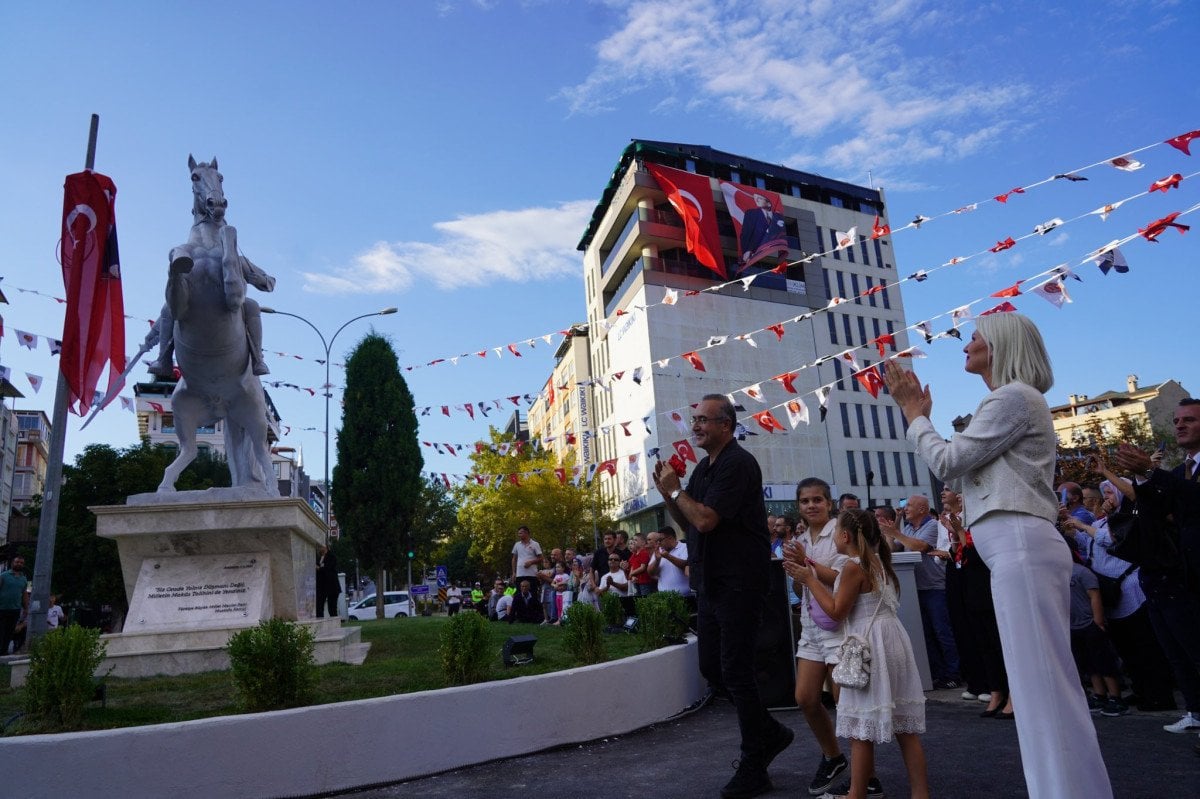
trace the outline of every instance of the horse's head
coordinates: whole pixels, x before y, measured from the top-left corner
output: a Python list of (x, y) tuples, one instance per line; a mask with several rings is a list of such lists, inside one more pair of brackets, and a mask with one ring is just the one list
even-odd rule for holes
[(217, 160), (214, 156), (211, 162), (197, 162), (190, 154), (188, 164), (190, 170), (194, 200), (193, 211), (194, 219), (197, 223), (206, 219), (217, 223), (223, 220), (228, 203), (224, 196), (222, 187), (223, 177), (218, 170)]

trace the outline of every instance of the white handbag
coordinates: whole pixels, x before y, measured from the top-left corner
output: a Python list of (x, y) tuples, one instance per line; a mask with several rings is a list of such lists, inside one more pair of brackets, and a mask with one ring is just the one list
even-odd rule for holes
[(840, 648), (839, 661), (832, 670), (833, 679), (840, 687), (854, 689), (864, 689), (870, 684), (872, 654), (870, 645), (866, 639), (872, 627), (883, 601), (882, 589), (880, 600), (870, 621), (862, 636), (847, 634)]

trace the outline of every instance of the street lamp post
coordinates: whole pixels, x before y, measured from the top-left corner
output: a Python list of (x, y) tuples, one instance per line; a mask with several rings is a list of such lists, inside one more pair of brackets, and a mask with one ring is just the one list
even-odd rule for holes
[(323, 518), (326, 528), (326, 538), (328, 542), (331, 498), (330, 467), (330, 430), (329, 426), (331, 391), (330, 371), (331, 361), (331, 349), (338, 335), (351, 323), (368, 317), (394, 314), (399, 309), (392, 307), (354, 317), (341, 325), (327, 341), (319, 329), (306, 318), (296, 314), (267, 307), (260, 307), (263, 313), (283, 315), (295, 318), (305, 323), (319, 336), (325, 351), (325, 382), (324, 386), (325, 408), (324, 449), (324, 485)]

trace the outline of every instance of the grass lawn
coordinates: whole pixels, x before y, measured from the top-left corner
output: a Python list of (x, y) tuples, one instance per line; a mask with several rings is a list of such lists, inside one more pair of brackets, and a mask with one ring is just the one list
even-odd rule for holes
[[(362, 627), (362, 640), (372, 644), (368, 657), (361, 667), (339, 663), (318, 666), (313, 705), (445, 688), (449, 686), (442, 669), (439, 652), (439, 638), (446, 616), (348, 622)], [(107, 678), (107, 708), (93, 702), (85, 712), (82, 729), (105, 729), (239, 714), (231, 672), (222, 671), (180, 676), (131, 679)], [(576, 666), (564, 644), (565, 629), (552, 626), (490, 624), (489, 628), (495, 654), (487, 681), (558, 671)], [(501, 647), (510, 635), (534, 634), (538, 639), (533, 664), (505, 669), (501, 661)], [(9, 667), (0, 667), (0, 724), (4, 724), (23, 710), (23, 689), (9, 689)], [(618, 634), (605, 636), (610, 661), (638, 653), (638, 636)], [(16, 721), (2, 732), (6, 735), (34, 732)]]

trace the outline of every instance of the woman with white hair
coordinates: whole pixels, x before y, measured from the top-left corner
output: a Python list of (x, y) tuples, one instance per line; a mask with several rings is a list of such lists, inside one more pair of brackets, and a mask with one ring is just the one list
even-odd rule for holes
[(1054, 799), (1112, 797), (1112, 791), (1070, 648), (1069, 622), (1071, 554), (1056, 528), (1059, 504), (1053, 488), (1057, 441), (1044, 393), (1053, 385), (1053, 372), (1039, 331), (1029, 319), (1017, 313), (996, 313), (977, 318), (975, 331), (965, 347), (965, 370), (982, 378), (989, 390), (966, 429), (946, 442), (928, 419), (932, 409), (931, 393), (912, 372), (889, 363), (886, 378), (888, 388), (910, 425), (907, 435), (934, 474), (957, 487), (963, 497), (963, 525), (971, 530), (977, 552), (991, 570), (994, 604), (1008, 675), (1027, 790), (1033, 799)]

